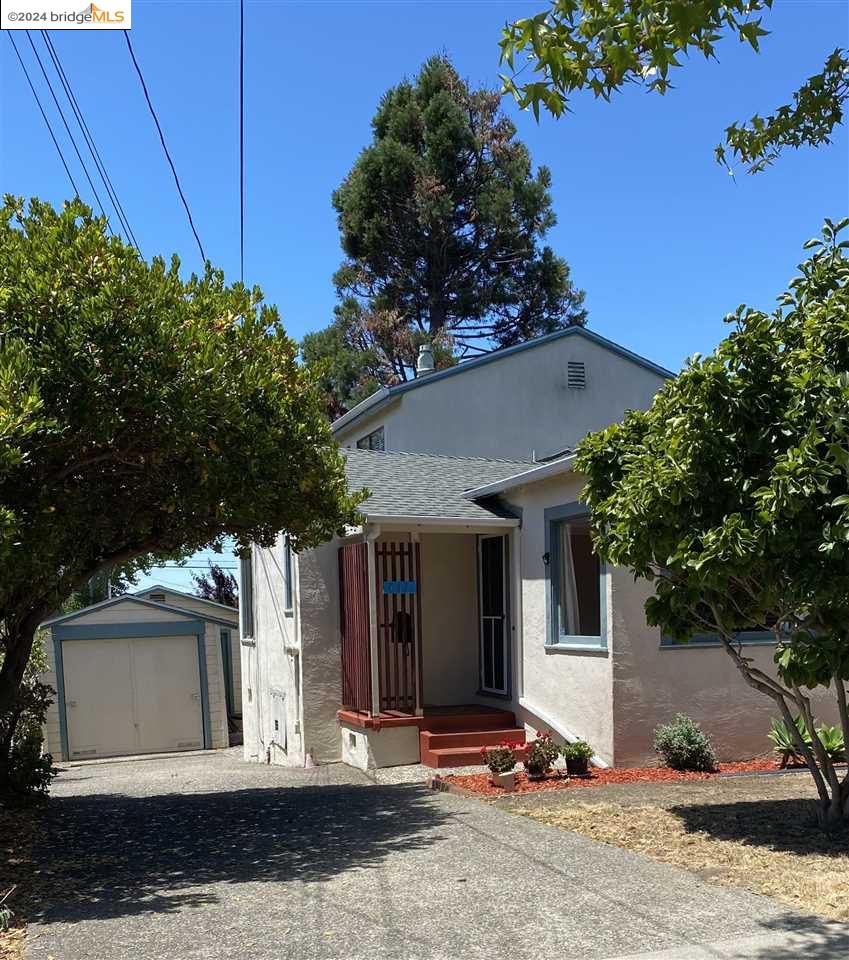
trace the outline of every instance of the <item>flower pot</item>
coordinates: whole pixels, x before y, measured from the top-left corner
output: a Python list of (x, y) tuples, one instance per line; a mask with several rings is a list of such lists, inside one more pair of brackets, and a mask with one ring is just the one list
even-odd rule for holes
[(541, 781), (546, 777), (547, 769), (531, 768), (526, 767), (527, 774), (529, 781)]
[(490, 772), (492, 784), (507, 791), (513, 791), (515, 787), (515, 775), (514, 771), (503, 773)]
[(585, 776), (588, 772), (588, 759), (584, 758), (568, 758), (567, 756), (566, 761), (567, 771), (570, 776)]

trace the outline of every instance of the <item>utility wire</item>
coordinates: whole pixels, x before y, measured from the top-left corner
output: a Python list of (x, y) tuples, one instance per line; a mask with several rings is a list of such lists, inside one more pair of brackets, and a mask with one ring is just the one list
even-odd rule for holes
[(244, 0), (240, 0), (240, 46), (239, 69), (239, 126), (240, 148), (240, 278), (244, 284), (244, 53), (245, 49), (244, 38)]
[(123, 33), (130, 56), (141, 84), (148, 107), (157, 129), (162, 147), (172, 172), (179, 195), (186, 212), (192, 232), (197, 243), (202, 259), (206, 262), (206, 257), (192, 217), (190, 209), (182, 188), (177, 172), (168, 149), (162, 128), (152, 103), (144, 77), (134, 52), (127, 29)]
[(26, 31), (27, 38), (43, 75), (53, 100), (84, 173), (102, 215), (106, 221), (109, 232), (113, 233), (102, 203), (84, 162), (77, 145), (55, 93), (52, 84), (32, 39), (30, 32)]
[(65, 94), (74, 112), (76, 119), (117, 216), (127, 237), (138, 250), (139, 247), (128, 220), (93, 138), (54, 45), (47, 31), (41, 30), (42, 39), (52, 60), (54, 68), (62, 84)]
[(7, 35), (12, 45), (33, 96), (46, 125), (52, 141), (60, 158), (63, 167), (67, 175), (73, 189), (75, 196), (79, 197), (79, 191), (75, 183), (63, 154), (62, 150), (53, 131), (52, 127), (39, 98), (17, 46), (11, 31), (8, 31)]

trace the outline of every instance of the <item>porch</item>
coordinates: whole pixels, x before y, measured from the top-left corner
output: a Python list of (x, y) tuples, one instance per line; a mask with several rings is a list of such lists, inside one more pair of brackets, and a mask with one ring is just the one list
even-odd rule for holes
[(448, 528), (437, 531), (366, 529), (360, 537), (339, 547), (343, 702), (337, 715), (342, 731), (342, 760), (362, 769), (422, 762), (434, 768), (479, 764), (481, 747), (502, 741), (525, 742), (525, 729), (517, 725), (511, 706), (515, 653), (511, 650), (510, 597), (511, 524), (463, 530)]
[(341, 542), (339, 549), (339, 588), (342, 676), (342, 702), (337, 717), (342, 730), (342, 759), (361, 768), (426, 762), (435, 767), (479, 762), (480, 747), (507, 739), (525, 741), (512, 710), (515, 656), (512, 624), (518, 622), (519, 570), (510, 558), (518, 556), (519, 519), (498, 502), (479, 502), (465, 497), (466, 490), (525, 469), (525, 463), (358, 450), (345, 450), (350, 488), (367, 487), (372, 494), (361, 508), (365, 523)]

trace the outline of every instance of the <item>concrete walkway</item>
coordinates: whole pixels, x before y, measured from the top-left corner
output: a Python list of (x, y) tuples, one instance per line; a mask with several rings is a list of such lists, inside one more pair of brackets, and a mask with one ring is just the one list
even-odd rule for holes
[(27, 960), (396, 960), (627, 958), (666, 960), (772, 960), (845, 958), (849, 953), (847, 928), (797, 916), (771, 900), (704, 883), (687, 873), (473, 801), (432, 793), (417, 785), (384, 786), (339, 765), (301, 772), (244, 764), (228, 751), (188, 757), (74, 766), (62, 774), (54, 787), (48, 841), (38, 850), (44, 904), (29, 926)]

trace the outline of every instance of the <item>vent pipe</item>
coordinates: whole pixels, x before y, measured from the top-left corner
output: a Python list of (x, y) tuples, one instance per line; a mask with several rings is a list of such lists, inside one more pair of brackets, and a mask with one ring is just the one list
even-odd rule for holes
[(417, 378), (426, 376), (434, 371), (434, 362), (432, 349), (429, 343), (420, 345), (418, 355), (416, 371)]

